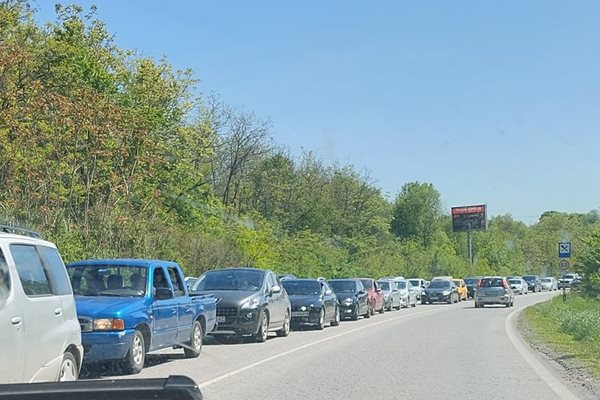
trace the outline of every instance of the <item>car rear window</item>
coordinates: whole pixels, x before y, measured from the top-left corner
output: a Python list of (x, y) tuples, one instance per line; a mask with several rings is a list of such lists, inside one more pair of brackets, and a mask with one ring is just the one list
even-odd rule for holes
[(503, 279), (499, 278), (484, 278), (483, 280), (482, 278), (481, 286), (484, 287), (503, 287)]

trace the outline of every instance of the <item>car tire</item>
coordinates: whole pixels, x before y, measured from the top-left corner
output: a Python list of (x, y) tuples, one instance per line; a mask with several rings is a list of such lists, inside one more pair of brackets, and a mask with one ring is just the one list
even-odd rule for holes
[(357, 306), (355, 311), (353, 313), (351, 317), (352, 322), (353, 321), (357, 321), (359, 317), (359, 306)]
[(384, 314), (386, 310), (385, 309), (385, 304), (382, 304), (382, 306), (380, 310), (379, 311), (380, 314)]
[(133, 336), (131, 345), (129, 350), (123, 362), (123, 368), (125, 373), (130, 374), (136, 374), (140, 373), (144, 366), (145, 358), (145, 342), (144, 337), (141, 331), (136, 330)]
[(199, 321), (195, 321), (192, 327), (192, 331), (189, 344), (189, 348), (184, 346), (184, 353), (186, 358), (195, 358), (199, 357), (202, 349), (203, 343), (203, 338), (204, 334), (203, 331), (202, 326)]
[(319, 316), (319, 321), (316, 327), (318, 331), (319, 330), (323, 330), (325, 327), (325, 312), (324, 308), (321, 308)]
[(257, 342), (262, 343), (267, 341), (268, 335), (269, 318), (267, 312), (263, 311), (261, 315), (261, 321), (257, 332), (254, 337), (256, 341)]
[(291, 327), (291, 322), (290, 311), (286, 309), (286, 314), (284, 318), (284, 322), (282, 328), (275, 333), (279, 337), (285, 337), (289, 336), (290, 331)]
[(341, 317), (339, 307), (336, 307), (334, 317), (334, 319), (330, 322), (331, 326), (338, 326), (340, 325)]
[(75, 356), (69, 351), (64, 353), (60, 368), (59, 375), (57, 380), (60, 382), (68, 382), (77, 381), (79, 373), (78, 363)]
[(371, 307), (369, 306), (368, 305), (367, 312), (364, 316), (365, 319), (367, 319), (371, 317), (372, 313)]

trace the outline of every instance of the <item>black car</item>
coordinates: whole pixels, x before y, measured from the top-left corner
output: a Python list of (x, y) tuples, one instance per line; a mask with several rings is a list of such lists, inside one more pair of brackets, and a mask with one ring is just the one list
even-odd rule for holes
[(452, 280), (440, 279), (433, 279), (430, 284), (423, 292), (421, 298), (421, 304), (431, 304), (437, 302), (445, 302), (449, 304), (454, 303), (458, 303), (459, 299), (456, 285)]
[(281, 282), (289, 297), (291, 305), (291, 321), (293, 327), (301, 325), (312, 325), (321, 330), (329, 323), (333, 326), (339, 325), (340, 319), (340, 311), (337, 298), (334, 292), (324, 280), (312, 279), (286, 279)]
[(275, 331), (278, 336), (287, 336), (290, 330), (291, 318), (291, 305), (287, 294), (272, 271), (249, 268), (231, 268), (205, 272), (192, 287), (192, 293), (213, 294), (217, 299), (217, 328), (210, 334), (234, 337), (249, 336), (259, 342), (267, 341), (269, 331)]
[(534, 292), (540, 292), (543, 290), (540, 277), (536, 275), (524, 275), (522, 278), (527, 282), (528, 286), (528, 290)]
[(360, 315), (364, 316), (364, 318), (370, 318), (370, 311), (368, 299), (368, 294), (362, 283), (359, 279), (335, 279), (327, 281), (334, 291), (337, 297), (340, 307), (341, 319), (348, 319), (357, 320)]
[(464, 279), (468, 292), (467, 297), (470, 298), (474, 298), (475, 294), (475, 292), (480, 281), (481, 281), (481, 277), (468, 277)]

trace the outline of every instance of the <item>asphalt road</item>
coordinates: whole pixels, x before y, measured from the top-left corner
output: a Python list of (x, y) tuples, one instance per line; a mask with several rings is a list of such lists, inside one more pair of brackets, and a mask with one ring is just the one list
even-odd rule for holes
[(200, 359), (184, 360), (181, 350), (170, 350), (149, 356), (146, 367), (138, 377), (163, 377), (174, 374), (186, 375), (196, 380), (207, 400), (294, 399), (449, 399), (466, 398), (482, 400), (509, 399), (541, 399), (545, 400), (573, 398), (559, 379), (547, 373), (539, 359), (521, 343), (511, 326), (517, 308), (547, 299), (550, 293), (517, 296), (514, 308), (490, 307), (475, 309), (472, 301), (451, 305), (423, 305), (375, 316), (370, 319), (343, 323), (338, 327), (328, 327), (323, 331), (295, 331), (287, 338), (270, 338), (266, 343), (220, 344), (215, 342), (205, 344)]

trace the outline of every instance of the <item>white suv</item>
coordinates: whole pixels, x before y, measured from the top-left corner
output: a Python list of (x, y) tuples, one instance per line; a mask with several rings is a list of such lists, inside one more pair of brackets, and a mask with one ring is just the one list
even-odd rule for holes
[(55, 245), (41, 239), (33, 232), (9, 226), (0, 226), (0, 383), (9, 383), (77, 380), (83, 357), (83, 348), (81, 342), (81, 333), (71, 286), (63, 261)]

